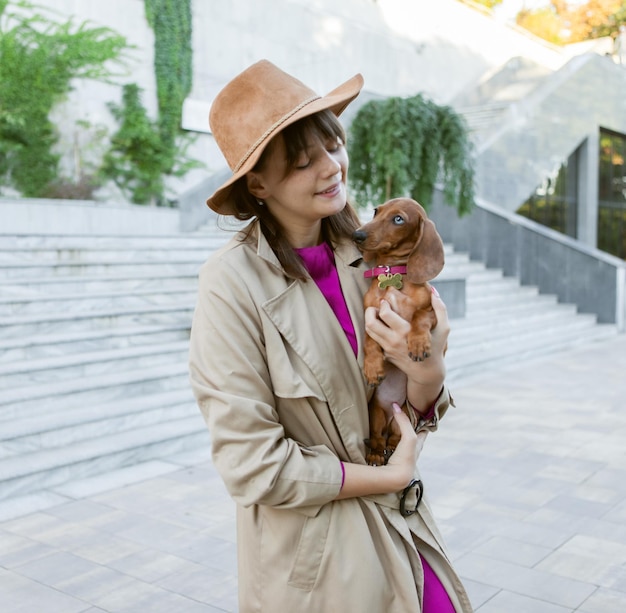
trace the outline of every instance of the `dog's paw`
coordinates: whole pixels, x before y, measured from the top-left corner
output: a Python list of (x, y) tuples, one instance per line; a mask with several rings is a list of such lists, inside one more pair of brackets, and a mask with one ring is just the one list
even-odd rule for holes
[(431, 348), (430, 335), (411, 335), (408, 340), (409, 358), (414, 361), (422, 361), (429, 357), (431, 353)]
[(366, 461), (368, 465), (373, 466), (383, 466), (387, 463), (386, 450), (381, 451), (383, 452), (377, 452), (371, 451), (366, 454)]
[(384, 380), (386, 375), (385, 371), (384, 366), (373, 365), (369, 365), (366, 363), (363, 371), (366, 379), (368, 383), (371, 387), (375, 387), (379, 385)]

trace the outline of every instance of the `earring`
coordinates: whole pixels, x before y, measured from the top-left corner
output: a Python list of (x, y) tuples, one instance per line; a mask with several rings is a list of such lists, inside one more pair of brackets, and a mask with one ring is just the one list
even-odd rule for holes
[(265, 206), (265, 202), (263, 200), (257, 199), (257, 202), (259, 206)]

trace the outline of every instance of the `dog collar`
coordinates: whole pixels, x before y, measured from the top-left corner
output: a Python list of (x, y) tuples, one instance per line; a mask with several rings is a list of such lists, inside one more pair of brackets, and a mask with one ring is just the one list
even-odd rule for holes
[(372, 269), (367, 270), (363, 273), (365, 278), (370, 278), (384, 274), (407, 274), (407, 266), (379, 266)]
[(402, 276), (407, 273), (407, 266), (395, 266), (391, 267), (387, 266), (380, 266), (364, 271), (364, 278), (370, 278), (377, 277), (379, 289), (385, 289), (389, 287), (394, 287), (400, 290), (403, 286)]

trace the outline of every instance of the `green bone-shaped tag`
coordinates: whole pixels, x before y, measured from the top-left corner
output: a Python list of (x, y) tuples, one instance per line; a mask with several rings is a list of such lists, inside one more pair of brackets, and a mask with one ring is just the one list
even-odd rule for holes
[(377, 275), (379, 289), (385, 289), (389, 287), (394, 287), (400, 290), (403, 286), (402, 275), (398, 273), (392, 275), (391, 273)]

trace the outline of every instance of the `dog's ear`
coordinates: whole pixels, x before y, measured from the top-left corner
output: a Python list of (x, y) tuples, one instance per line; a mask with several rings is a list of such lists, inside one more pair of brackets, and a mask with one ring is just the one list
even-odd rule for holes
[(440, 273), (444, 266), (444, 249), (443, 242), (437, 231), (434, 223), (426, 217), (422, 215), (420, 223), (420, 230), (414, 247), (409, 256), (407, 264), (407, 276), (409, 281), (416, 284), (422, 284), (434, 278)]

